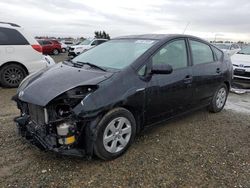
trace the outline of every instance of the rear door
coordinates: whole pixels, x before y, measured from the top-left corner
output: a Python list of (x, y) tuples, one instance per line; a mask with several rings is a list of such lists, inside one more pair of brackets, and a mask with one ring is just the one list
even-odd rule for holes
[(192, 61), (193, 82), (194, 92), (194, 97), (192, 101), (193, 101), (195, 105), (202, 105), (207, 104), (210, 102), (211, 98), (219, 85), (223, 82), (222, 69), (222, 64), (216, 57), (212, 50), (211, 46), (208, 44), (196, 39), (189, 39), (189, 44), (191, 53)]
[(37, 58), (36, 54), (31, 53), (33, 49), (32, 48), (27, 40), (18, 30), (10, 28), (0, 27), (0, 62), (3, 63), (13, 61), (19, 62), (21, 63), (25, 63), (35, 58), (37, 59)]
[(146, 118), (147, 124), (149, 124), (166, 119), (175, 114), (180, 113), (186, 110), (191, 102), (192, 96), (192, 70), (189, 64), (189, 59), (186, 40), (184, 38), (180, 38), (169, 42), (164, 46), (152, 57), (151, 62), (152, 66), (155, 64), (170, 64), (173, 68), (173, 72), (170, 74), (154, 74), (151, 79), (148, 83), (146, 90)]

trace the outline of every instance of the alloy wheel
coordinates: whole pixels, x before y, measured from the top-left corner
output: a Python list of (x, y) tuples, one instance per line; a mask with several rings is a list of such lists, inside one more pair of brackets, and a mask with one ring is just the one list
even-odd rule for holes
[(3, 76), (4, 82), (8, 84), (10, 86), (14, 86), (19, 85), (22, 80), (23, 80), (25, 75), (23, 74), (22, 70), (21, 70), (17, 67), (11, 67), (7, 68), (3, 73)]
[(103, 143), (105, 150), (111, 153), (116, 153), (124, 149), (128, 144), (130, 140), (132, 131), (131, 124), (129, 120), (127, 118), (123, 117), (119, 117), (114, 119), (106, 126), (103, 137)]
[(225, 103), (227, 94), (227, 92), (225, 88), (221, 88), (218, 92), (216, 98), (216, 105), (218, 109), (219, 107), (219, 109), (223, 107)]

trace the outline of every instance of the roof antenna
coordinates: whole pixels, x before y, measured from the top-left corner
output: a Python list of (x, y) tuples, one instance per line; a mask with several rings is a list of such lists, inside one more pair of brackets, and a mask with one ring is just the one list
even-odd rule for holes
[(190, 22), (187, 22), (186, 26), (183, 32), (184, 35), (187, 29), (190, 24)]

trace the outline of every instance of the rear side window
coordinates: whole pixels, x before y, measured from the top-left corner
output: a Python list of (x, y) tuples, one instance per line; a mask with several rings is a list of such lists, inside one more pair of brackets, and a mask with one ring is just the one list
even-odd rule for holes
[(101, 44), (107, 41), (103, 40), (98, 40), (97, 43), (97, 45)]
[(53, 44), (49, 41), (43, 41), (43, 45), (50, 45)]
[(39, 40), (38, 39), (38, 43), (41, 45), (43, 45), (43, 41)]
[(217, 59), (217, 60), (221, 60), (223, 57), (223, 52), (212, 46), (212, 50), (213, 50), (215, 55)]
[(28, 41), (26, 40), (20, 32), (14, 29), (5, 28), (1, 28), (0, 26), (0, 45), (29, 45)]
[(193, 61), (193, 65), (208, 63), (214, 62), (214, 58), (213, 53), (209, 45), (208, 45), (204, 43), (192, 40), (190, 40), (191, 51), (192, 53)]

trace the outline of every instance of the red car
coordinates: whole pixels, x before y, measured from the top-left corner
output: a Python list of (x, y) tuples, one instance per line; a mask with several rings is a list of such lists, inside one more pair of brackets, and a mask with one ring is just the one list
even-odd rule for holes
[(56, 40), (50, 40), (44, 39), (42, 40), (38, 40), (38, 42), (42, 47), (43, 54), (50, 54), (57, 55), (62, 52), (61, 44)]

